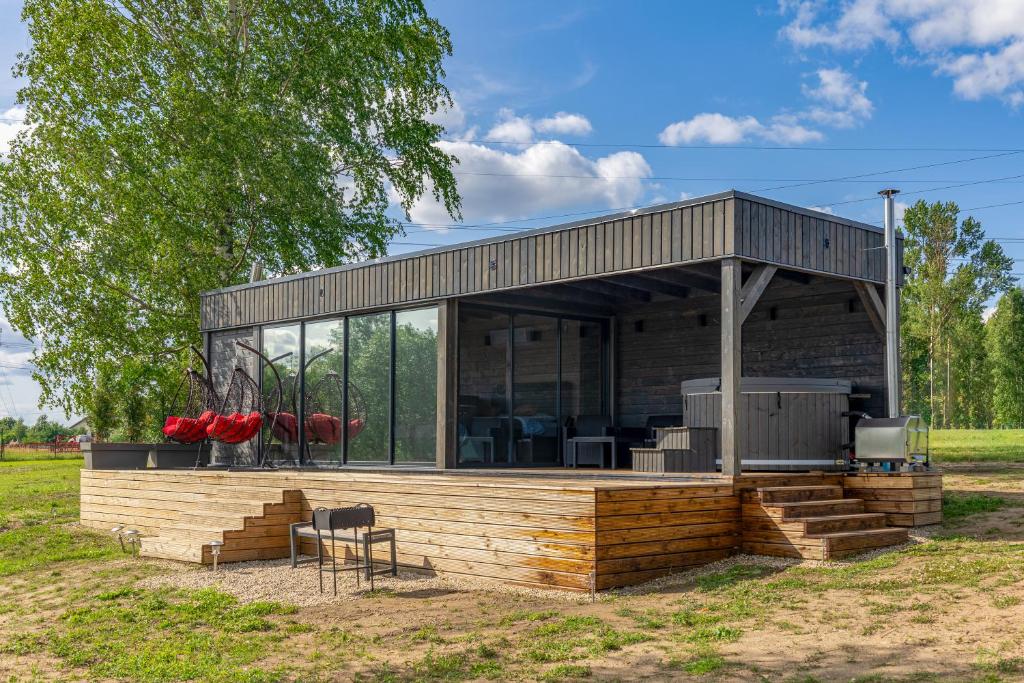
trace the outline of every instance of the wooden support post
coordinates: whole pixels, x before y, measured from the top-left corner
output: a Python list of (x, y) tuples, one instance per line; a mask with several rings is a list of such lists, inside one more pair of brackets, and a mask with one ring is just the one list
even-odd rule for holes
[(458, 299), (448, 299), (438, 304), (437, 371), (436, 463), (438, 469), (448, 469), (455, 468), (457, 464), (458, 356)]
[(740, 316), (740, 323), (744, 322), (756, 305), (777, 271), (777, 267), (772, 265), (761, 265), (751, 274), (746, 285), (742, 287), (740, 298), (741, 307)]
[(742, 336), (741, 285), (742, 279), (741, 260), (734, 258), (726, 258), (721, 261), (721, 449), (722, 471), (723, 475), (738, 476), (741, 471), (741, 455), (738, 442), (738, 427), (740, 423), (741, 380), (742, 372)]
[(885, 336), (885, 327), (886, 315), (885, 306), (873, 285), (865, 282), (855, 282), (855, 287), (873, 326), (880, 335)]

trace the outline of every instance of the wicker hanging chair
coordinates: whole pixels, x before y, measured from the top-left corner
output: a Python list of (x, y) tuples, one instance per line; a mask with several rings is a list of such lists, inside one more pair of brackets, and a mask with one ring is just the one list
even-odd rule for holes
[[(304, 424), (308, 443), (332, 445), (340, 443), (342, 436), (342, 419), (333, 413), (345, 403), (344, 382), (340, 374), (335, 371), (329, 371), (312, 385), (306, 392)], [(348, 418), (347, 439), (354, 439), (365, 427), (367, 419), (365, 404), (357, 388), (350, 382), (348, 388)], [(314, 361), (331, 351), (327, 350), (312, 357), (306, 364), (307, 370)]]
[[(212, 440), (231, 445), (245, 443), (258, 436), (263, 425), (264, 407), (259, 384), (239, 365), (234, 368), (230, 376), (216, 415), (207, 427), (207, 436)], [(236, 342), (238, 346), (262, 357), (257, 350), (242, 342)]]
[(219, 399), (210, 379), (210, 370), (206, 358), (195, 347), (190, 347), (190, 351), (201, 360), (204, 372), (200, 373), (192, 366), (188, 367), (176, 389), (162, 432), (168, 440), (185, 445), (195, 444), (207, 439), (207, 429), (214, 419), (219, 405)]

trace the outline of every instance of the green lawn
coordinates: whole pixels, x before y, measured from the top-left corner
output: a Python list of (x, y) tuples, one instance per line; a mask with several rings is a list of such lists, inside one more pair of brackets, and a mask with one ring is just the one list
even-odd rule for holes
[[(539, 595), (521, 595), (467, 588), (441, 592), (380, 590), (324, 608), (297, 608), (277, 602), (243, 602), (220, 591), (141, 588), (138, 579), (169, 571), (167, 564), (126, 558), (108, 536), (76, 525), (79, 460), (0, 462), (0, 681), (68, 680), (246, 683), (349, 680), (390, 682), (508, 680), (551, 681), (652, 679), (788, 681), (1011, 681), (1024, 677), (1024, 546), (1019, 508), (1024, 502), (1024, 470), (1008, 467), (994, 486), (966, 472), (947, 474), (944, 511), (949, 524), (923, 544), (833, 566), (739, 564), (723, 569), (707, 568), (684, 580), (643, 593), (608, 593), (592, 604)], [(823, 634), (850, 647), (824, 647)], [(905, 644), (905, 655), (891, 657), (893, 642)], [(963, 614), (975, 615), (966, 629)]]
[(930, 448), (933, 461), (937, 463), (978, 462), (1017, 462), (1024, 463), (1024, 430), (968, 430), (931, 430), (930, 435)]

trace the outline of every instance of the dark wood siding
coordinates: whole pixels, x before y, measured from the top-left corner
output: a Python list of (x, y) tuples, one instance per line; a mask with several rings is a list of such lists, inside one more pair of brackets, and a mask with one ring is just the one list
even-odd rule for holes
[[(855, 391), (871, 395), (856, 407), (881, 416), (884, 406), (884, 340), (873, 328), (850, 281), (820, 279), (806, 285), (775, 278), (743, 325), (743, 375), (753, 377), (806, 377), (846, 379), (853, 383)], [(719, 298), (714, 295), (703, 295), (672, 303), (653, 303), (617, 319), (617, 410), (623, 424), (641, 426), (649, 415), (681, 414), (680, 381), (718, 376), (720, 368)], [(707, 325), (700, 325), (703, 314)]]
[(204, 294), (201, 306), (202, 330), (212, 330), (384, 307), (633, 270), (654, 268), (734, 255), (790, 267), (879, 282), (884, 281), (883, 233), (850, 222), (775, 204), (746, 195), (728, 193), (635, 215), (521, 235), (402, 258), (373, 262)]

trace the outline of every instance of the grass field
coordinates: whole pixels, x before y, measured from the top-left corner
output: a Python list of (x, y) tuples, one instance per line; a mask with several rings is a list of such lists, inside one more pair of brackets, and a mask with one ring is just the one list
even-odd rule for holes
[(1024, 679), (1024, 469), (988, 466), (978, 472), (962, 466), (946, 477), (945, 526), (919, 544), (853, 561), (826, 565), (741, 557), (663, 581), (646, 591), (612, 592), (591, 602), (538, 592), (497, 592), (478, 588), (405, 592), (389, 589), (367, 592), (326, 607), (297, 607), (273, 601), (242, 601), (222, 591), (142, 587), (140, 580), (182, 570), (170, 564), (126, 558), (110, 538), (76, 525), (79, 460), (27, 460), (0, 463), (0, 681), (69, 680), (259, 682), (283, 681), (642, 680), (692, 679), (795, 682), (836, 681), (1007, 681)]
[(932, 430), (930, 434), (930, 446), (933, 459), (938, 463), (981, 462), (1015, 462), (1024, 463), (1024, 430)]

